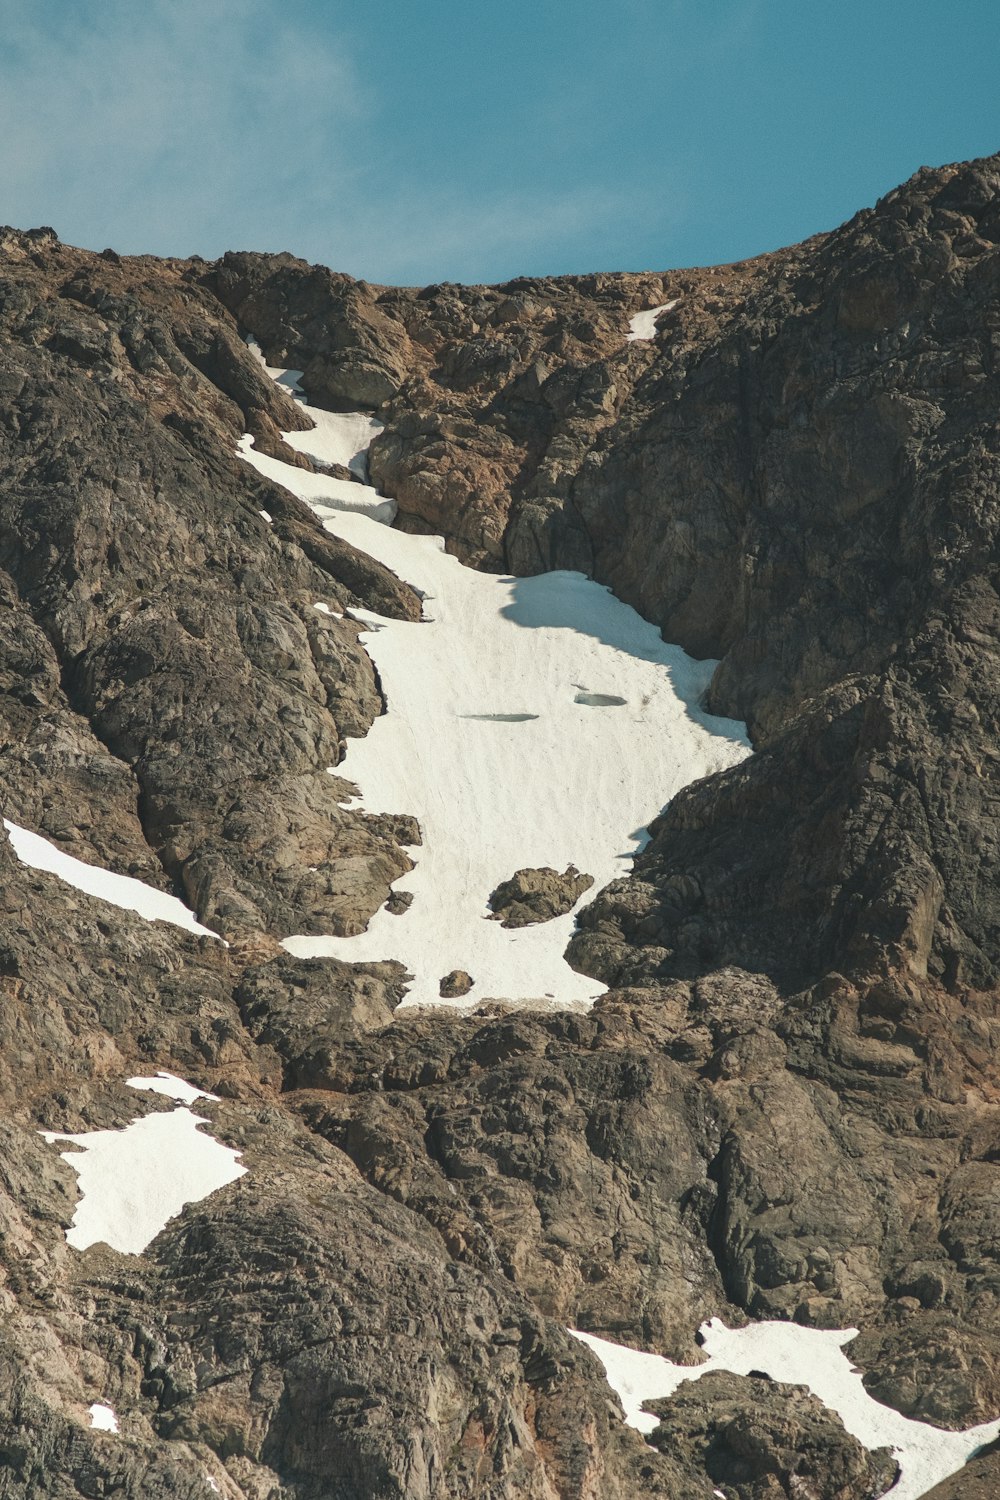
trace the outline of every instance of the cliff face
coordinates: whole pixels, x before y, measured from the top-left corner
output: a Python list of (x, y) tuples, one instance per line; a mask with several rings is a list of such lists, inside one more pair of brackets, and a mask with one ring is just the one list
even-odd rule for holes
[[(0, 246), (0, 763), (5, 815), (86, 860), (180, 893), (229, 948), (114, 910), (4, 856), (3, 1025), (5, 1389), (0, 1494), (202, 1495), (209, 1476), (246, 1497), (711, 1495), (710, 1462), (693, 1438), (652, 1449), (618, 1423), (595, 1363), (562, 1329), (577, 1325), (691, 1361), (702, 1318), (775, 1317), (862, 1331), (851, 1353), (878, 1399), (946, 1427), (966, 1427), (1000, 1414), (1000, 1280), (996, 1257), (1000, 786), (1000, 564), (1000, 160), (924, 172), (834, 233), (736, 267), (514, 282), (498, 288), (380, 289), (283, 256), (233, 254), (214, 264), (88, 255), (43, 232), (5, 231)], [(385, 899), (420, 836), (409, 818), (352, 813), (329, 796), (344, 737), (364, 734), (382, 709), (380, 686), (351, 619), (316, 615), (315, 601), (415, 620), (421, 600), (385, 568), (322, 530), (306, 507), (233, 456), (242, 431), (275, 457), (296, 458), (279, 436), (306, 421), (245, 346), (247, 333), (322, 406), (379, 411), (370, 471), (409, 530), (439, 532), (462, 559), (492, 571), (587, 570), (696, 655), (719, 656), (708, 706), (748, 720), (756, 755), (685, 790), (667, 806), (634, 870), (583, 910), (571, 961), (611, 986), (590, 1014), (392, 1015), (405, 983), (399, 966), (292, 960), (274, 941), (290, 931), (356, 933)], [(133, 1108), (121, 1079), (165, 1066), (220, 1093), (214, 1128), (243, 1154), (249, 1175), (175, 1219), (139, 1260), (65, 1245), (76, 1180), (34, 1133), (121, 1125)], [(119, 1443), (86, 1431), (79, 1412), (103, 1390), (132, 1415)], [(879, 1492), (855, 1455), (837, 1461), (841, 1497)], [(773, 1394), (748, 1381), (742, 1400), (762, 1432), (773, 1419)], [(665, 303), (653, 340), (625, 341), (631, 315)]]

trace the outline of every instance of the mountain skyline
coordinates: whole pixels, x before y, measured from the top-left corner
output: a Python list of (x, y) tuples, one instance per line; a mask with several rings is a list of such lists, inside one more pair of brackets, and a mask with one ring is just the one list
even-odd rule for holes
[(851, 0), (831, 11), (757, 0), (723, 0), (709, 11), (686, 0), (575, 0), (567, 7), (512, 0), (500, 19), (446, 0), (380, 11), (302, 0), (293, 8), (268, 0), (155, 0), (140, 9), (112, 0), (67, 8), (46, 0), (26, 10), (6, 0), (0, 75), (0, 115), (6, 147), (0, 170), (0, 217), (23, 228), (51, 223), (65, 242), (96, 250), (214, 258), (228, 249), (283, 250), (378, 283), (497, 282), (519, 275), (650, 269), (733, 262), (829, 230), (921, 167), (981, 156), (997, 148), (992, 70), (1000, 39), (996, 7), (971, 0), (956, 17), (941, 4), (913, 8), (892, 0), (874, 10)]

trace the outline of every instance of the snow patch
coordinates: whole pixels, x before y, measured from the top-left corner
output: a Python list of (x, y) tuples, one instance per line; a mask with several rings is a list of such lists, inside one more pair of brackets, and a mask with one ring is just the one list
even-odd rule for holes
[(364, 933), (352, 938), (293, 936), (283, 946), (297, 957), (331, 955), (347, 961), (399, 960), (415, 977), (404, 1004), (440, 1004), (440, 977), (460, 969), (475, 980), (463, 1007), (491, 998), (534, 1000), (551, 994), (563, 1005), (589, 1004), (605, 987), (569, 968), (562, 957), (576, 921), (572, 913), (537, 926), (509, 930), (487, 919), (489, 894), (520, 867), (573, 865), (595, 878), (589, 901), (606, 883), (630, 870), (632, 855), (646, 842), (645, 826), (683, 785), (744, 759), (749, 749), (742, 724), (708, 715), (698, 706), (716, 663), (695, 661), (660, 639), (659, 631), (603, 587), (574, 572), (556, 572), (525, 580), (478, 573), (445, 553), (441, 539), (402, 534), (357, 515), (341, 514), (324, 522), (330, 530), (382, 562), (425, 596), (425, 619), (419, 623), (395, 621), (355, 609), (350, 615), (368, 628), (361, 638), (378, 671), (387, 707), (364, 739), (351, 740), (337, 774), (358, 785), (366, 812), (415, 814), (423, 840), (412, 852), (416, 867), (395, 884), (414, 898), (402, 917), (380, 909)]
[(88, 1409), (91, 1420), (91, 1428), (116, 1434), (119, 1430), (118, 1419), (113, 1409), (109, 1406), (99, 1403), (92, 1403)]
[(650, 309), (645, 310), (633, 316), (629, 322), (628, 342), (652, 340), (656, 335), (656, 321), (659, 315), (676, 307), (680, 299), (675, 299)]
[(296, 452), (306, 455), (316, 463), (346, 467), (365, 481), (368, 475), (367, 453), (371, 443), (384, 429), (384, 424), (365, 413), (333, 413), (308, 404), (303, 400), (301, 404), (316, 425), (312, 430), (283, 433), (285, 440)]
[(90, 1426), (101, 1433), (118, 1433), (118, 1420), (111, 1407), (102, 1406), (98, 1400), (86, 1408), (90, 1414)]
[(372, 441), (384, 428), (384, 423), (364, 412), (334, 413), (308, 404), (300, 383), (303, 372), (268, 365), (258, 342), (251, 337), (247, 339), (248, 346), (266, 373), (291, 393), (315, 424), (311, 431), (282, 432), (283, 438), (294, 450), (321, 464), (340, 465), (349, 469), (363, 479), (367, 478), (367, 453)]
[(861, 1372), (854, 1368), (841, 1347), (857, 1336), (857, 1330), (817, 1330), (786, 1322), (766, 1321), (731, 1330), (717, 1317), (702, 1325), (700, 1331), (707, 1360), (699, 1366), (685, 1366), (575, 1330), (568, 1330), (591, 1349), (604, 1366), (607, 1380), (621, 1400), (627, 1423), (647, 1435), (659, 1424), (655, 1416), (642, 1410), (643, 1403), (670, 1396), (684, 1382), (698, 1379), (712, 1371), (727, 1371), (744, 1377), (758, 1370), (775, 1380), (807, 1387), (822, 1403), (839, 1415), (847, 1431), (867, 1448), (890, 1447), (900, 1467), (900, 1478), (891, 1491), (892, 1500), (915, 1500), (961, 1468), (983, 1446), (1000, 1436), (1000, 1420), (954, 1433), (908, 1418), (875, 1400), (865, 1389)]
[[(169, 1112), (160, 1112), (135, 1119), (123, 1130), (106, 1130), (75, 1134), (40, 1131), (48, 1143), (64, 1142), (75, 1148), (59, 1154), (77, 1173), (81, 1197), (66, 1236), (68, 1244), (81, 1251), (100, 1241), (125, 1254), (139, 1254), (186, 1204), (197, 1202), (246, 1173), (237, 1153), (198, 1128), (210, 1122), (184, 1106)], [(162, 1071), (157, 1077), (128, 1079), (129, 1086), (188, 1100), (216, 1098)]]
[(76, 889), (121, 908), (133, 911), (148, 921), (164, 921), (183, 928), (191, 933), (218, 938), (218, 934), (197, 922), (192, 912), (177, 898), (154, 888), (137, 879), (116, 874), (80, 860), (64, 852), (41, 836), (4, 819), (11, 843), (19, 860), (30, 867), (53, 874)]

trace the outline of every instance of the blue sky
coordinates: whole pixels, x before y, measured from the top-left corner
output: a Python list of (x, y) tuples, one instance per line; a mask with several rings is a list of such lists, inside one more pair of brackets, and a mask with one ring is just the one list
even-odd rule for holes
[(217, 255), (227, 248), (286, 249), (372, 280), (407, 284), (605, 269), (660, 269), (743, 258), (834, 226), (924, 165), (1000, 151), (1000, 4), (992, 0), (505, 0), (503, 5), (446, 0), (130, 0), (0, 0), (0, 220), (25, 227), (48, 222), (69, 242), (136, 253)]

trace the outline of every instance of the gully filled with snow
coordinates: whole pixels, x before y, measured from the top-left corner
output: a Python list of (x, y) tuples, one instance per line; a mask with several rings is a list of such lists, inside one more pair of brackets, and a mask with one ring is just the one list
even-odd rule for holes
[[(694, 661), (603, 587), (573, 572), (523, 579), (476, 573), (445, 553), (442, 540), (392, 531), (396, 505), (368, 486), (301, 470), (258, 454), (247, 435), (238, 449), (245, 460), (309, 504), (327, 529), (385, 564), (424, 594), (424, 619), (415, 625), (355, 612), (383, 687), (387, 710), (363, 740), (352, 741), (339, 773), (356, 782), (365, 811), (416, 814), (423, 839), (412, 871), (395, 884), (413, 898), (401, 916), (382, 908), (356, 938), (288, 937), (283, 946), (297, 956), (333, 955), (347, 961), (399, 959), (413, 976), (405, 1004), (438, 1004), (440, 978), (459, 969), (473, 977), (466, 1005), (491, 997), (561, 1006), (589, 1004), (604, 987), (570, 969), (562, 957), (575, 919), (573, 913), (536, 926), (509, 931), (488, 918), (487, 899), (496, 885), (522, 867), (575, 865), (595, 879), (590, 894), (627, 870), (650, 821), (682, 786), (736, 763), (750, 752), (743, 725), (705, 714), (699, 705), (716, 663)], [(763, 1371), (776, 1380), (807, 1385), (870, 1448), (890, 1446), (901, 1465), (895, 1500), (916, 1500), (1000, 1433), (1000, 1421), (954, 1434), (911, 1420), (871, 1399), (842, 1349), (856, 1330), (822, 1331), (787, 1323), (760, 1323), (732, 1331), (716, 1318), (700, 1330), (708, 1362), (692, 1368), (578, 1332), (600, 1360), (631, 1424), (646, 1434), (657, 1424), (641, 1405), (710, 1370)], [(309, 408), (317, 429), (282, 436), (321, 464), (341, 464), (364, 476), (364, 453), (380, 426), (364, 414), (337, 415)], [(665, 304), (634, 316), (628, 340), (650, 339)], [(269, 371), (305, 404), (295, 371)]]
[[(413, 870), (395, 884), (413, 899), (401, 916), (382, 908), (358, 937), (289, 937), (283, 945), (296, 956), (333, 956), (349, 961), (397, 959), (413, 974), (406, 1004), (440, 1004), (440, 979), (456, 970), (472, 976), (466, 1005), (490, 998), (572, 1005), (590, 1003), (604, 986), (570, 968), (563, 957), (575, 920), (572, 913), (536, 926), (508, 929), (489, 919), (488, 898), (497, 885), (522, 868), (575, 866), (595, 879), (591, 895), (628, 868), (646, 838), (645, 826), (674, 794), (693, 780), (736, 763), (750, 752), (742, 724), (708, 715), (698, 706), (716, 663), (694, 661), (605, 588), (579, 574), (562, 571), (524, 580), (476, 572), (445, 553), (442, 539), (408, 535), (385, 526), (390, 503), (369, 487), (292, 467), (257, 454), (244, 437), (240, 455), (311, 505), (327, 529), (385, 564), (424, 595), (423, 621), (410, 624), (355, 612), (367, 629), (362, 639), (379, 673), (387, 708), (364, 739), (352, 741), (338, 773), (357, 784), (365, 812), (413, 813), (422, 828)], [(359, 463), (353, 444), (372, 440), (357, 416), (316, 412), (322, 424), (315, 432), (283, 434), (296, 448), (328, 463)], [(295, 372), (271, 372), (296, 389)]]

